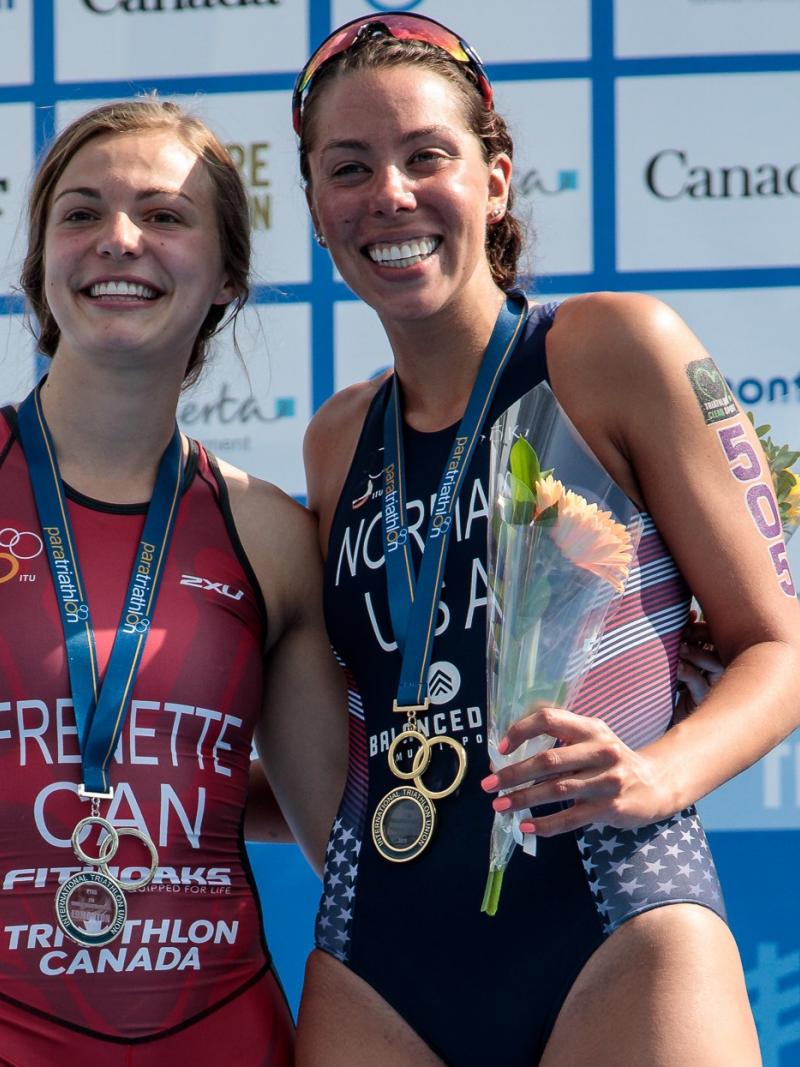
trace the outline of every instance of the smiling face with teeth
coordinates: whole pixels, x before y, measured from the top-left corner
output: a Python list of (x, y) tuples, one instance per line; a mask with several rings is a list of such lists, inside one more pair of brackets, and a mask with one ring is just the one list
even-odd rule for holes
[(486, 228), (491, 209), (507, 190), (511, 167), (506, 156), (487, 164), (479, 140), (467, 126), (462, 99), (448, 80), (429, 70), (404, 65), (391, 68), (348, 72), (331, 80), (316, 103), (308, 157), (310, 174), (307, 196), (316, 228), (323, 234), (338, 268), (348, 285), (377, 311), (392, 336), (403, 322), (425, 320), (438, 314), (465, 314), (487, 302), (493, 307), (497, 292), (486, 253)]
[(162, 367), (164, 358), (185, 369), (194, 341), (212, 303), (228, 303), (234, 295), (226, 281), (210, 180), (205, 167), (185, 144), (167, 130), (94, 137), (74, 154), (54, 189), (45, 232), (44, 279), (47, 302), (61, 332), (56, 356), (69, 352), (120, 356), (128, 352), (150, 357)]

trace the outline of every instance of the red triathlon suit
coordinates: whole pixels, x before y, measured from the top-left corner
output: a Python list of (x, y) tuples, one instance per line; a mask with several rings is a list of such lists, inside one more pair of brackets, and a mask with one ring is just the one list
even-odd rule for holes
[[(272, 968), (262, 928), (258, 898), (244, 848), (243, 824), (253, 728), (261, 706), (267, 609), (234, 527), (225, 486), (214, 461), (196, 442), (191, 445), (182, 498), (156, 608), (126, 720), (111, 767), (114, 800), (101, 802), (100, 814), (118, 827), (135, 827), (148, 834), (160, 853), (154, 881), (143, 891), (126, 893), (128, 910), (122, 934), (105, 947), (82, 948), (64, 936), (56, 920), (54, 901), (59, 884), (83, 868), (70, 847), (72, 830), (90, 808), (77, 794), (81, 770), (61, 621), (14, 413), (8, 408), (0, 422), (0, 602), (4, 622), (0, 636), (0, 1065), (32, 1067), (102, 1062), (111, 1067), (150, 1063), (174, 1053), (196, 1067), (234, 1061), (238, 1067), (284, 1067), (292, 1062), (293, 1027), (288, 1007)], [(106, 668), (147, 506), (103, 504), (67, 490), (68, 506), (92, 614), (99, 665)], [(138, 839), (126, 835), (109, 867), (111, 875), (135, 881), (150, 861)], [(100, 844), (93, 831), (83, 848), (95, 855)]]

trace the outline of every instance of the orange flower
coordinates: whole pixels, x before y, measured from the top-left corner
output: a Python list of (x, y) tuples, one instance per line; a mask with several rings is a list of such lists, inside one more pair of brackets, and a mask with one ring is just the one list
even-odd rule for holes
[(612, 519), (610, 513), (599, 509), (596, 504), (590, 504), (581, 496), (566, 489), (559, 507), (558, 519), (548, 532), (564, 556), (576, 565), (593, 573), (610, 583), (617, 593), (622, 593), (634, 553), (626, 527)]
[(536, 502), (535, 518), (539, 517), (543, 511), (556, 504), (562, 499), (566, 491), (562, 483), (549, 475), (545, 475), (537, 481), (534, 487)]

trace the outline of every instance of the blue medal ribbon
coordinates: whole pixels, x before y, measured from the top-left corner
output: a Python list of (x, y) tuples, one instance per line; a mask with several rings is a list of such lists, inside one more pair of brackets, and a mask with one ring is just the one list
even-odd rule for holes
[(54, 444), (41, 407), (40, 385), (33, 390), (18, 410), (18, 424), (62, 622), (83, 771), (82, 795), (111, 796), (107, 770), (127, 715), (130, 698), (149, 631), (176, 517), (183, 478), (182, 444), (177, 426), (160, 462), (155, 485), (135, 557), (117, 631), (104, 678), (100, 681), (93, 628)]
[(384, 489), (382, 505), (383, 548), (386, 567), (389, 605), (395, 639), (402, 656), (395, 710), (422, 710), (427, 704), (427, 675), (431, 657), (446, 556), (457, 498), (500, 378), (520, 336), (528, 305), (517, 296), (506, 300), (498, 316), (436, 493), (424, 546), (418, 579), (414, 571), (407, 520), (401, 412), (396, 378), (392, 381), (384, 419)]

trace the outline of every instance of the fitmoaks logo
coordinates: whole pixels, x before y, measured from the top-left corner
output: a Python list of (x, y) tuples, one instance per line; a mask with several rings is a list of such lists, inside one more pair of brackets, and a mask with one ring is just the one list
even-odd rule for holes
[(722, 165), (694, 164), (685, 150), (669, 148), (659, 151), (648, 160), (644, 170), (644, 182), (650, 193), (661, 200), (698, 199), (724, 200), (794, 196), (800, 196), (800, 161), (787, 165), (771, 163)]

